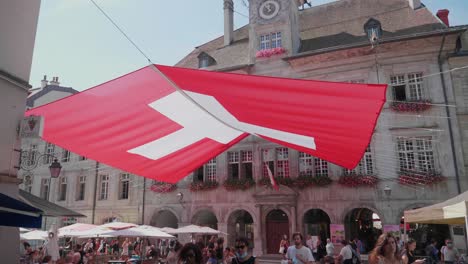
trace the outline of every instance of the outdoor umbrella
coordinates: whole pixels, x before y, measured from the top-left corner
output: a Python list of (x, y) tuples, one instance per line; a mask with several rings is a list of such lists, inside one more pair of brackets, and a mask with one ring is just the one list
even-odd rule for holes
[(174, 234), (216, 234), (220, 234), (221, 232), (217, 230), (212, 229), (208, 227), (203, 227), (195, 225), (189, 225), (177, 229), (172, 232)]
[(177, 230), (177, 229), (169, 227), (162, 227), (164, 228), (160, 228), (160, 230), (169, 234), (176, 234), (173, 232)]
[(59, 237), (79, 237), (81, 232), (93, 229), (97, 227), (96, 225), (80, 223), (76, 223), (71, 225), (63, 227), (58, 229), (59, 233)]
[(20, 239), (23, 240), (46, 240), (47, 236), (48, 238), (48, 232), (46, 231), (38, 230), (34, 230), (23, 234), (20, 234)]

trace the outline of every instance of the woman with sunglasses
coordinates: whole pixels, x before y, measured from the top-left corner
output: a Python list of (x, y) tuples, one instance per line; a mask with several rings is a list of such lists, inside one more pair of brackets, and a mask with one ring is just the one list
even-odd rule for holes
[(401, 256), (398, 251), (395, 239), (392, 234), (388, 233), (384, 233), (379, 237), (375, 247), (369, 256), (369, 264), (402, 264)]
[(247, 239), (242, 237), (243, 238), (240, 238), (236, 239), (236, 258), (232, 259), (232, 264), (258, 264), (258, 262), (255, 257), (254, 257), (248, 253), (248, 241)]

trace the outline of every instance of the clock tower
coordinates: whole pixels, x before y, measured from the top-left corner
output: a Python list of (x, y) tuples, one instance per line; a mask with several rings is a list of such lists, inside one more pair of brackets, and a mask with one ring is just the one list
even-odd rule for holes
[(250, 31), (249, 33), (251, 58), (255, 58), (256, 53), (261, 50), (265, 50), (280, 47), (284, 48), (287, 55), (292, 55), (297, 53), (300, 46), (299, 25), (297, 0), (249, 0), (249, 17)]

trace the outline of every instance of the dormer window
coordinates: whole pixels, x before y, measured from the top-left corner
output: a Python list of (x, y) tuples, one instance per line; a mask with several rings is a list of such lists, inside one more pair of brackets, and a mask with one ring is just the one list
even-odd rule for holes
[(373, 18), (371, 18), (366, 22), (364, 26), (364, 30), (369, 40), (372, 44), (376, 44), (380, 39), (382, 35), (382, 32), (381, 23), (377, 20)]
[(212, 57), (205, 52), (201, 52), (199, 56), (198, 55), (199, 63), (199, 68), (206, 68), (208, 67), (216, 64), (216, 62), (213, 57)]
[(271, 33), (263, 35), (260, 36), (260, 50), (265, 50), (274, 48), (278, 48), (282, 47), (282, 39), (281, 41), (282, 36), (281, 32), (274, 32), (272, 33)]

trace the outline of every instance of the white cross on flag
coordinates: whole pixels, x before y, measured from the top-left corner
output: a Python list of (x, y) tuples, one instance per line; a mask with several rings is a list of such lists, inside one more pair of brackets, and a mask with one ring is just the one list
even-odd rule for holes
[(166, 182), (175, 183), (214, 157), (223, 152), (250, 134), (259, 136), (279, 144), (302, 151), (347, 168), (354, 168), (361, 158), (371, 138), (378, 116), (385, 101), (386, 85), (336, 83), (212, 72), (156, 65), (152, 65), (66, 98), (28, 111), (26, 115), (39, 115), (44, 117), (43, 139), (75, 153), (134, 174)]

